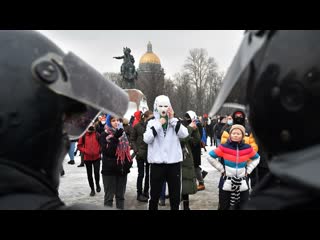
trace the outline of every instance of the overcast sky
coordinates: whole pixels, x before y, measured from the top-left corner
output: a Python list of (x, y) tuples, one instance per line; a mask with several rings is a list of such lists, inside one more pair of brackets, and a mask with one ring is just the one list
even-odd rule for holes
[(114, 56), (123, 56), (123, 47), (127, 47), (131, 48), (131, 53), (134, 57), (136, 61), (135, 66), (139, 68), (139, 61), (142, 56), (147, 50), (147, 45), (150, 40), (153, 47), (153, 52), (160, 58), (161, 64), (165, 71), (167, 77), (173, 77), (174, 74), (181, 71), (187, 57), (190, 49), (195, 48), (203, 48), (207, 50), (210, 57), (214, 57), (221, 71), (226, 71), (235, 55), (243, 36), (243, 30), (38, 30), (52, 40), (66, 52), (71, 51), (83, 59), (102, 73), (107, 72), (120, 72), (120, 68), (122, 60), (113, 59)]

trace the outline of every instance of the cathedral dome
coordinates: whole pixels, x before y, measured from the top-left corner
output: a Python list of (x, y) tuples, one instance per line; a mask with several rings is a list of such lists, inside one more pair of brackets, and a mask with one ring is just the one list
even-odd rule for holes
[(147, 51), (141, 58), (139, 63), (142, 64), (149, 64), (147, 63), (155, 64), (159, 64), (160, 66), (160, 60), (158, 56), (152, 52), (152, 46), (150, 42), (149, 41)]

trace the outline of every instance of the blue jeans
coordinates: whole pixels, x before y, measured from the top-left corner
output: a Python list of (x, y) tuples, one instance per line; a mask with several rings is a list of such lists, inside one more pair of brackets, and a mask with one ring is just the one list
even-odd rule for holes
[(70, 160), (74, 160), (74, 154), (75, 146), (76, 142), (71, 142), (70, 145), (69, 152), (68, 153)]

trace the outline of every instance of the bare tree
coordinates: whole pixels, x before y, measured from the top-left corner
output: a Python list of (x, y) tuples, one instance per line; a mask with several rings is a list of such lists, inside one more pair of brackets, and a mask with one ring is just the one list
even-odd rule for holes
[(106, 72), (108, 73), (103, 73), (103, 75), (106, 79), (111, 81), (115, 83), (117, 85), (121, 87), (122, 87), (122, 75), (121, 77), (120, 73)]
[(175, 112), (176, 112), (178, 116), (182, 116), (189, 110), (194, 110), (195, 108), (195, 101), (194, 90), (190, 83), (191, 79), (191, 77), (186, 73), (181, 74), (177, 74), (175, 75), (176, 93), (175, 99), (178, 99), (177, 104), (175, 108)]
[(213, 57), (208, 57), (208, 54), (206, 50), (201, 48), (202, 49), (191, 49), (189, 53), (191, 55), (187, 57), (186, 63), (184, 65), (185, 72), (191, 77), (190, 81), (195, 88), (195, 93), (197, 101), (196, 110), (197, 114), (202, 115), (204, 112), (204, 102), (205, 98), (206, 88), (211, 79), (210, 76), (217, 71), (218, 67)]
[(139, 72), (138, 72), (137, 89), (141, 90), (145, 95), (147, 99), (148, 105), (150, 110), (153, 110), (153, 106), (155, 98), (159, 95), (165, 94), (164, 93), (164, 76), (163, 72), (159, 70), (157, 66), (149, 65), (147, 71)]
[[(221, 85), (223, 77), (223, 73), (219, 73), (217, 64), (213, 57), (208, 57), (208, 52), (204, 49), (191, 49), (185, 63), (184, 69), (181, 73), (177, 73), (172, 79), (164, 79), (164, 71), (157, 65), (139, 66), (137, 86), (137, 89), (141, 90), (146, 95), (149, 107), (152, 111), (154, 101), (157, 96), (163, 94), (169, 97), (172, 105), (177, 116), (182, 117), (186, 111), (191, 110), (195, 111), (198, 115), (202, 115), (204, 113), (208, 113), (214, 102)], [(116, 81), (120, 81), (116, 77), (112, 77)]]
[(222, 81), (224, 77), (224, 73), (222, 72), (211, 72), (208, 76), (208, 80), (205, 97), (206, 100), (204, 105), (205, 107), (205, 112), (209, 112), (212, 106), (221, 87)]
[(177, 88), (175, 83), (169, 78), (170, 79), (165, 79), (164, 86), (163, 94), (168, 96), (170, 100), (172, 106), (174, 110), (176, 115), (177, 115), (178, 111), (177, 113), (178, 109), (179, 111), (178, 107), (180, 100), (178, 96), (177, 95)]

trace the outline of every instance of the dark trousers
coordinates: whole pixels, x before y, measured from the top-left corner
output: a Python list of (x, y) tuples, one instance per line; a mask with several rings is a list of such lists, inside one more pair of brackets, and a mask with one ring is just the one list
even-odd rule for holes
[(94, 175), (97, 188), (98, 187), (100, 187), (99, 181), (100, 179), (100, 160), (95, 160), (93, 161), (87, 160), (85, 161), (84, 161), (86, 166), (88, 182), (89, 182), (89, 187), (90, 185), (91, 190), (94, 190), (94, 185), (92, 173), (92, 165), (94, 169)]
[(183, 206), (183, 210), (190, 210), (189, 203), (189, 194), (185, 194), (183, 195), (182, 196)]
[(84, 153), (80, 153), (81, 161), (81, 163), (79, 164), (84, 165)]
[(240, 193), (240, 199), (239, 203), (234, 206), (233, 205), (230, 209), (230, 205), (231, 191), (225, 191), (221, 189), (219, 189), (219, 205), (218, 210), (236, 210), (240, 208), (244, 203), (248, 201), (249, 197), (249, 190), (241, 192)]
[[(149, 163), (142, 159), (135, 158), (137, 159), (138, 172), (137, 183), (137, 194), (140, 195), (144, 192), (145, 195), (148, 195), (149, 191)], [(145, 176), (144, 189), (142, 189), (143, 181), (144, 176)]]
[(124, 197), (126, 190), (127, 179), (127, 175), (123, 176), (108, 176), (102, 175), (105, 194), (104, 201), (104, 205), (112, 207), (113, 205), (113, 199), (115, 195), (116, 201), (116, 207), (123, 210), (124, 208), (124, 202), (125, 198)]
[(165, 201), (166, 197), (166, 182), (164, 182), (162, 188), (162, 190), (160, 194), (160, 199), (164, 201)]
[(151, 186), (150, 191), (149, 210), (158, 210), (158, 204), (163, 185), (167, 181), (169, 192), (170, 204), (171, 210), (179, 210), (181, 186), (181, 163), (167, 164), (151, 164), (150, 181)]

